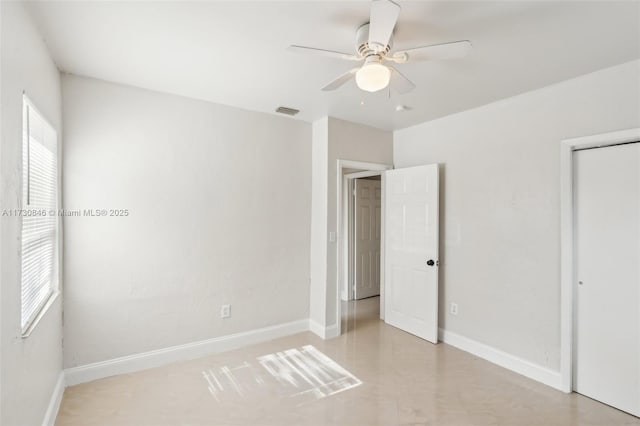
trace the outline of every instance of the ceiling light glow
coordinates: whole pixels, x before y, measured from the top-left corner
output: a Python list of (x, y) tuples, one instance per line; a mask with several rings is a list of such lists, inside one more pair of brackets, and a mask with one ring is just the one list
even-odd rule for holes
[(383, 89), (389, 85), (391, 71), (387, 67), (377, 62), (371, 62), (366, 64), (356, 72), (355, 78), (358, 87), (363, 90), (369, 92), (375, 92)]

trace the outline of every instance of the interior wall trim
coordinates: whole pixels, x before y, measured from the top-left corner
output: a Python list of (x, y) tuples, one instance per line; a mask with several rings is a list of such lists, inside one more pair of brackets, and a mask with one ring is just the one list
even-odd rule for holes
[(309, 325), (309, 330), (315, 334), (323, 339), (330, 339), (339, 336), (340, 334), (339, 330), (336, 324), (329, 326), (325, 327), (318, 323), (310, 320)]
[(531, 362), (474, 340), (440, 328), (439, 331), (439, 340), (445, 343), (502, 367), (529, 378), (559, 390), (562, 390), (562, 379), (560, 371), (555, 371)]
[(309, 330), (309, 319), (300, 320), (200, 341), (117, 358), (66, 369), (64, 371), (64, 377), (67, 387), (107, 377), (139, 371), (161, 366), (174, 362), (187, 360), (263, 342)]
[(65, 376), (64, 371), (60, 371), (57, 381), (52, 393), (42, 424), (44, 426), (53, 426), (55, 422), (62, 400), (64, 392), (66, 386), (65, 381)]

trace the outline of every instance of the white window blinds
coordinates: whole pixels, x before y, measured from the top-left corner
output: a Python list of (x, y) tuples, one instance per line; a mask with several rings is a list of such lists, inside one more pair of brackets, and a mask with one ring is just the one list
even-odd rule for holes
[(21, 305), (21, 323), (23, 332), (28, 329), (53, 293), (57, 284), (57, 250), (58, 246), (57, 213), (58, 185), (57, 174), (57, 137), (55, 129), (44, 119), (25, 97), (23, 104), (23, 199), (22, 222)]

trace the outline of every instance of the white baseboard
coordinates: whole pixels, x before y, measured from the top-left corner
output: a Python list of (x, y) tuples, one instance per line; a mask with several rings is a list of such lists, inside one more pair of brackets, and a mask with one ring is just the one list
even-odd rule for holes
[(43, 426), (53, 426), (55, 422), (60, 406), (63, 397), (65, 386), (65, 375), (62, 370), (59, 374), (58, 379), (52, 393), (50, 401), (42, 423)]
[(502, 367), (510, 370), (529, 378), (562, 391), (562, 386), (561, 373), (547, 368), (489, 346), (471, 339), (443, 329), (439, 329), (439, 340), (445, 343), (472, 354)]
[(313, 333), (317, 335), (323, 339), (330, 339), (338, 336), (338, 329), (336, 324), (331, 326), (325, 327), (318, 323), (312, 320), (309, 320), (309, 328)]
[(71, 368), (65, 369), (66, 386), (70, 386), (106, 377), (138, 371), (156, 367), (174, 362), (196, 358), (219, 352), (226, 351), (302, 332), (309, 330), (309, 320), (304, 319), (296, 321), (201, 341), (147, 352)]
[(325, 339), (329, 339), (334, 338), (339, 336), (338, 332), (338, 328), (336, 324), (333, 325), (325, 328)]
[(320, 337), (324, 339), (324, 327), (318, 323), (310, 319), (309, 322), (309, 330)]

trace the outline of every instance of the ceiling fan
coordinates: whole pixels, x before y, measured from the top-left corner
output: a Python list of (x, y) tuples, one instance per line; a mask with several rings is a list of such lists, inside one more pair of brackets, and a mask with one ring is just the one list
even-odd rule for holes
[(393, 34), (400, 11), (400, 6), (389, 0), (373, 0), (370, 13), (370, 21), (359, 27), (356, 32), (356, 54), (351, 54), (311, 47), (291, 45), (288, 50), (301, 53), (313, 54), (354, 61), (364, 62), (361, 66), (351, 69), (322, 88), (323, 91), (331, 91), (340, 87), (355, 77), (357, 86), (364, 91), (375, 92), (383, 89), (391, 83), (391, 87), (401, 95), (414, 89), (415, 84), (408, 79), (393, 66), (385, 65), (384, 62), (404, 63), (418, 61), (456, 58), (465, 56), (472, 47), (471, 42), (467, 40), (417, 47), (394, 52), (391, 51)]

